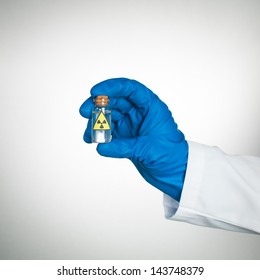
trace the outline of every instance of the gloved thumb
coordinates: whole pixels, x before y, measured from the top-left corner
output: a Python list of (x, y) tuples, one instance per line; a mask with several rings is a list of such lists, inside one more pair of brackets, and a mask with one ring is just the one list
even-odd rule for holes
[(97, 152), (102, 156), (108, 157), (119, 158), (127, 158), (131, 159), (132, 158), (134, 154), (135, 148), (137, 142), (137, 138), (125, 138), (121, 139), (112, 139), (112, 141), (108, 143), (104, 144), (98, 144), (97, 148)]

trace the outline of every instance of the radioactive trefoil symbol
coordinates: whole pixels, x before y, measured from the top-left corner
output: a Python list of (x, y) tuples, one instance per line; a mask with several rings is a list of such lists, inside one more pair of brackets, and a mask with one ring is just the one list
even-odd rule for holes
[(93, 129), (94, 130), (110, 130), (110, 126), (103, 112), (101, 111), (98, 116), (94, 124)]

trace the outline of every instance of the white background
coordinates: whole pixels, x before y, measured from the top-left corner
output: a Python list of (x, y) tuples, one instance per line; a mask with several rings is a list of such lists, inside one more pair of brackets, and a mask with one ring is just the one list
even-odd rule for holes
[(76, 0), (72, 1), (0, 0), (0, 46), (1, 76), (0, 91), (1, 97), (0, 110), (0, 259), (260, 259), (260, 236), (241, 234), (206, 228), (165, 220), (162, 205), (162, 194), (143, 180), (130, 161), (104, 158), (96, 153), (94, 144), (88, 145), (81, 140), (87, 121), (79, 116), (78, 110), (82, 102), (89, 97), (89, 90), (96, 83), (111, 77), (126, 77), (138, 80), (154, 91), (170, 107), (176, 120), (187, 139), (211, 145), (217, 145), (227, 153), (260, 155), (260, 109), (259, 81), (260, 65), (260, 2), (251, 0), (208, 1), (202, 0), (107, 1), (103, 0), (90, 1)]

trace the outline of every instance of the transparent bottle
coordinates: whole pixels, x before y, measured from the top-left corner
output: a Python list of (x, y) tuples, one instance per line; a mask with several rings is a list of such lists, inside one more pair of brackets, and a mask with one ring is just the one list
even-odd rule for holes
[(92, 142), (95, 143), (106, 143), (110, 142), (112, 138), (111, 133), (111, 111), (108, 106), (109, 101), (108, 96), (107, 96), (101, 95), (103, 96), (98, 96), (93, 100), (95, 104), (92, 110)]

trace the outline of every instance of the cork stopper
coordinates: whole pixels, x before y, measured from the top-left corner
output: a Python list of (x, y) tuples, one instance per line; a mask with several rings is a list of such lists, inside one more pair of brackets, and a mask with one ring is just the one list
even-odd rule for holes
[(98, 96), (96, 96), (94, 100), (92, 101), (94, 101), (96, 106), (100, 107), (107, 106), (109, 102), (109, 100), (108, 96), (102, 95)]

